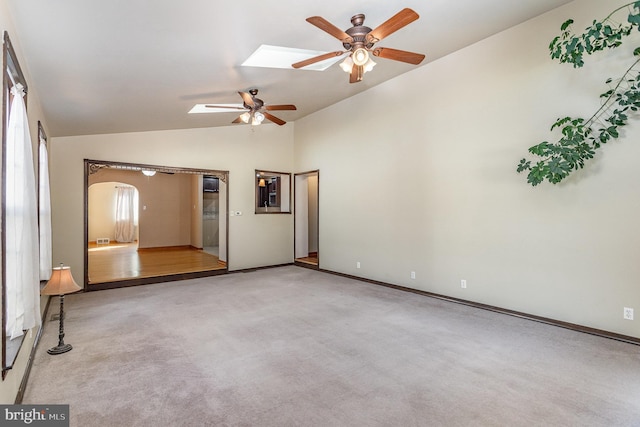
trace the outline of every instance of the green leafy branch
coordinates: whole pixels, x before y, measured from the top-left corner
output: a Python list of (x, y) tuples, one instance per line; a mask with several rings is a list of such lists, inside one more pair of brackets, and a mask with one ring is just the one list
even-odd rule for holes
[[(637, 59), (615, 83), (609, 78), (606, 83), (611, 87), (599, 97), (603, 100), (601, 107), (589, 119), (565, 117), (559, 119), (551, 126), (551, 132), (557, 128), (561, 131), (562, 136), (556, 143), (543, 142), (528, 149), (529, 153), (538, 157), (537, 161), (522, 159), (517, 168), (518, 173), (528, 171), (527, 182), (535, 186), (546, 180), (555, 184), (567, 177), (572, 171), (583, 168), (586, 161), (594, 157), (596, 150), (612, 139), (619, 138), (620, 128), (628, 123), (630, 113), (637, 112), (640, 107), (640, 59)], [(584, 63), (583, 56), (607, 49), (620, 47), (623, 38), (631, 34), (634, 26), (640, 30), (640, 0), (627, 4), (615, 10), (601, 22), (596, 21), (580, 35), (573, 35), (571, 30), (572, 18), (561, 25), (561, 34), (553, 39), (549, 47), (552, 59), (557, 59), (562, 63), (571, 63), (576, 68), (582, 67)], [(625, 8), (629, 9), (627, 24), (614, 23), (612, 16)], [(636, 57), (640, 56), (640, 46), (633, 51)]]

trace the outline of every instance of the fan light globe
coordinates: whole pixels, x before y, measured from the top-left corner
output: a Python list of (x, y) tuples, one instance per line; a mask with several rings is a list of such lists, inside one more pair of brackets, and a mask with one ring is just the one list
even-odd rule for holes
[(251, 122), (251, 124), (256, 126), (261, 124), (264, 119), (265, 118), (263, 114), (259, 112), (255, 112), (253, 115)]
[(376, 64), (377, 63), (370, 59), (369, 59), (365, 65), (364, 64), (363, 70), (365, 73), (371, 71)]
[(249, 112), (246, 112), (240, 115), (240, 119), (245, 123), (248, 123), (251, 115), (250, 114)]
[(352, 59), (354, 64), (360, 66), (364, 66), (369, 60), (369, 54), (366, 49), (362, 48), (358, 48), (353, 52), (352, 56)]
[(347, 73), (350, 73), (352, 69), (353, 65), (353, 61), (351, 58), (351, 56), (349, 56), (345, 58), (343, 62), (340, 63), (340, 65), (341, 69)]

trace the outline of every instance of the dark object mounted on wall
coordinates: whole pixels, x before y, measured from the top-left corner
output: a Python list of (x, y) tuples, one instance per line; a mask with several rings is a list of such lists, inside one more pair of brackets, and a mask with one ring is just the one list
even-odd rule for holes
[(203, 192), (208, 193), (218, 193), (219, 191), (219, 178), (211, 176), (204, 175), (203, 178)]

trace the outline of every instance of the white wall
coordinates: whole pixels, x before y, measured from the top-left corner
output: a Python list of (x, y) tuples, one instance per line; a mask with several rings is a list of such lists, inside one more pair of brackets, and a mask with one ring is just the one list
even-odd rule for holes
[[(638, 248), (640, 244), (640, 202), (636, 163), (640, 155), (640, 124), (634, 123), (625, 130), (623, 140), (607, 145), (587, 167), (560, 185), (528, 186), (526, 176), (515, 173), (517, 164), (530, 146), (557, 136), (549, 133), (550, 124), (563, 115), (590, 116), (599, 106), (598, 95), (606, 90), (605, 79), (621, 74), (633, 60), (629, 52), (611, 52), (587, 59), (587, 67), (578, 71), (550, 60), (547, 47), (566, 18), (575, 18), (578, 32), (596, 19), (604, 17), (622, 1), (580, 0), (496, 35), (296, 122), (295, 131), (295, 170), (321, 170), (320, 219), (321, 268), (465, 299), (640, 338), (638, 321), (622, 320), (623, 307), (640, 307)], [(637, 46), (638, 36), (624, 44), (632, 49)], [(461, 289), (460, 280), (467, 279), (468, 289)], [(416, 280), (410, 279), (410, 271), (416, 271)]]
[(76, 278), (83, 278), (83, 193), (84, 159), (125, 162), (142, 164), (229, 171), (229, 180), (226, 187), (229, 191), (229, 210), (242, 212), (242, 216), (233, 216), (228, 219), (229, 230), (228, 261), (229, 270), (233, 270), (293, 262), (293, 215), (254, 215), (254, 169), (291, 171), (293, 167), (293, 124), (282, 126), (265, 124), (258, 127), (243, 125), (215, 128), (67, 137), (52, 138), (50, 159), (51, 163), (53, 250), (54, 263), (61, 258), (70, 265)]

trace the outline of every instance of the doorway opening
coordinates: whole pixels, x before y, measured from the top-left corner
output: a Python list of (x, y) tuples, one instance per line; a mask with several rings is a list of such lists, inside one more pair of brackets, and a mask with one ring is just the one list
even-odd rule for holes
[(294, 179), (295, 208), (294, 213), (294, 251), (295, 255), (294, 262), (297, 265), (317, 269), (319, 268), (319, 170), (295, 174)]

